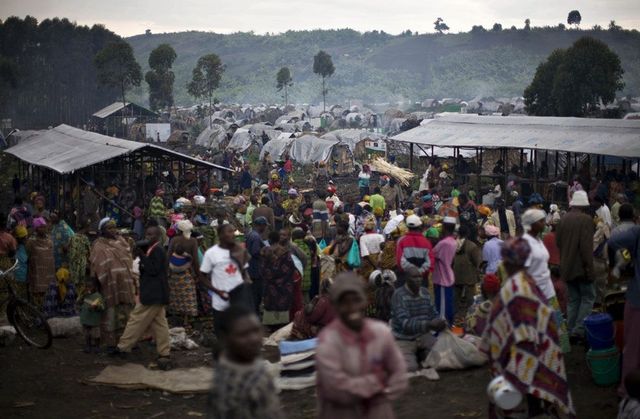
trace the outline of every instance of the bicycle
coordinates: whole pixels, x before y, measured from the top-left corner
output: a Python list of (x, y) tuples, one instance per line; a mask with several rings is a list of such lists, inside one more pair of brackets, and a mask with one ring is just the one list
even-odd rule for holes
[(16, 330), (19, 335), (27, 344), (42, 349), (46, 349), (50, 347), (53, 339), (53, 335), (50, 327), (46, 319), (37, 308), (16, 294), (8, 279), (9, 275), (18, 267), (17, 260), (12, 267), (5, 271), (0, 270), (0, 277), (4, 280), (9, 295), (8, 298), (0, 302), (0, 307), (6, 303), (6, 311), (9, 322)]

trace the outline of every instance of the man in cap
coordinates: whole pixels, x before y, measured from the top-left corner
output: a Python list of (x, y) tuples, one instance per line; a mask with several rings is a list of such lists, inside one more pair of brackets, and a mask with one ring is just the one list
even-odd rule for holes
[(338, 316), (320, 332), (316, 356), (317, 382), (317, 391), (319, 403), (319, 419), (351, 419), (362, 418), (365, 410), (367, 417), (386, 418), (393, 417), (392, 400), (396, 399), (407, 387), (406, 366), (402, 355), (388, 326), (382, 322), (367, 318), (364, 313), (367, 303), (363, 280), (352, 272), (344, 272), (336, 277), (330, 291), (330, 295)]
[(596, 296), (594, 281), (593, 239), (595, 231), (593, 220), (587, 213), (590, 206), (587, 193), (582, 190), (575, 190), (569, 203), (570, 209), (557, 226), (556, 233), (556, 240), (560, 254), (560, 275), (567, 282), (569, 294), (568, 315), (568, 323), (569, 333), (575, 338), (582, 339), (584, 335), (583, 319), (592, 312)]
[(252, 282), (251, 286), (253, 295), (253, 300), (255, 307), (255, 311), (258, 316), (260, 315), (260, 304), (261, 306), (264, 283), (262, 279), (261, 268), (262, 260), (261, 251), (265, 246), (265, 242), (263, 238), (267, 229), (268, 223), (266, 217), (260, 216), (253, 221), (253, 228), (246, 238), (246, 248), (251, 258), (249, 262), (248, 273)]
[(422, 233), (422, 221), (417, 215), (411, 214), (406, 219), (406, 224), (409, 231), (398, 241), (396, 251), (396, 258), (397, 266), (403, 271), (411, 266), (417, 267), (425, 279), (429, 271), (432, 271), (435, 261), (431, 242), (424, 237)]
[(391, 300), (391, 319), (390, 323), (393, 334), (404, 357), (409, 372), (417, 371), (420, 367), (420, 362), (424, 360), (429, 351), (435, 343), (436, 338), (430, 331), (438, 332), (446, 328), (446, 322), (438, 317), (438, 313), (431, 302), (429, 292), (423, 285), (423, 276), (415, 266), (409, 266), (404, 273), (406, 283), (395, 291)]

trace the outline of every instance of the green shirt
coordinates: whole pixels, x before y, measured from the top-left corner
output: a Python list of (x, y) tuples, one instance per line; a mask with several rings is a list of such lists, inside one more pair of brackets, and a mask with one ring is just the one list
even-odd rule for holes
[(386, 202), (384, 198), (381, 194), (374, 194), (370, 196), (370, 200), (369, 203), (373, 210), (377, 208), (381, 208), (383, 211), (386, 207)]
[(80, 313), (80, 321), (83, 326), (95, 327), (100, 325), (102, 314), (105, 308), (104, 300), (101, 294), (97, 292), (87, 295), (83, 298)]

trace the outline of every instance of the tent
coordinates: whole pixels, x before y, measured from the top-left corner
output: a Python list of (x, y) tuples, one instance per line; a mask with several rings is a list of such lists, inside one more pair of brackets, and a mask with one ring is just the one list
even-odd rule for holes
[(203, 131), (200, 134), (197, 138), (195, 144), (201, 146), (214, 150), (218, 150), (224, 147), (224, 142), (227, 140), (226, 129), (225, 127), (214, 123), (211, 127), (207, 128)]
[(326, 163), (333, 169), (335, 174), (345, 174), (353, 172), (354, 169), (353, 156), (346, 144), (327, 139), (317, 137), (310, 135), (303, 135), (293, 141), (289, 153), (294, 161), (300, 164), (312, 164), (322, 162)]
[(291, 133), (281, 133), (279, 137), (271, 140), (264, 145), (260, 153), (260, 159), (262, 160), (264, 156), (267, 152), (272, 156), (273, 160), (277, 160), (281, 159), (284, 154), (289, 151), (291, 145), (295, 139), (295, 136)]
[(247, 129), (243, 127), (236, 130), (227, 147), (228, 150), (233, 150), (241, 153), (250, 148), (253, 143), (256, 142), (256, 136)]

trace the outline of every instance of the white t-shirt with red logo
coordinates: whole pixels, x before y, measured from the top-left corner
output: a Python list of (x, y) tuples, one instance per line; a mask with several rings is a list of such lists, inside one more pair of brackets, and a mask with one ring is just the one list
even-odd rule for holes
[[(201, 272), (209, 275), (212, 286), (219, 291), (229, 292), (243, 283), (243, 277), (237, 263), (230, 257), (230, 250), (221, 248), (218, 244), (205, 251), (202, 263), (200, 267)], [(217, 293), (211, 292), (212, 298), (212, 306), (214, 310), (222, 311), (228, 308), (230, 302), (223, 300)]]

